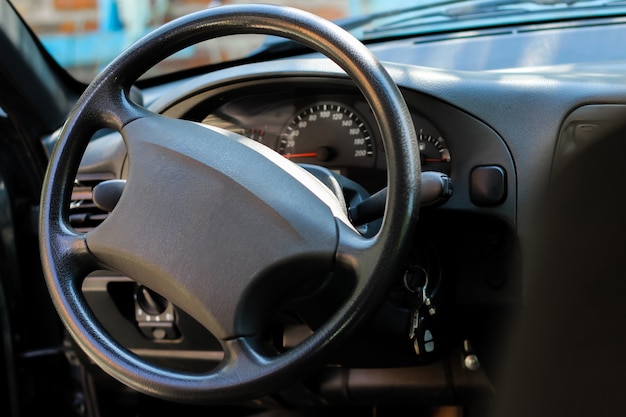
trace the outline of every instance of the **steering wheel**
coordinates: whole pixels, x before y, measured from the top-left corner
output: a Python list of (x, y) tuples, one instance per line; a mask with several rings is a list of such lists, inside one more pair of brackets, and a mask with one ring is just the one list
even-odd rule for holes
[[(364, 45), (332, 23), (308, 13), (291, 8), (263, 5), (217, 7), (185, 16), (160, 27), (131, 46), (100, 73), (86, 89), (66, 121), (48, 166), (41, 199), (40, 230), (41, 255), (46, 282), (59, 316), (78, 346), (107, 373), (135, 390), (159, 398), (189, 403), (211, 403), (257, 398), (279, 388), (323, 364), (324, 358), (381, 304), (393, 278), (401, 273), (415, 230), (419, 206), (420, 162), (416, 136), (404, 99), (388, 73)], [(307, 171), (256, 142), (232, 133), (152, 113), (129, 99), (131, 86), (143, 73), (168, 56), (198, 42), (226, 35), (254, 33), (280, 36), (300, 42), (328, 56), (352, 78), (372, 108), (383, 139), (388, 166), (388, 194), (382, 226), (374, 237), (363, 236), (353, 227), (334, 194)], [(113, 339), (91, 312), (81, 291), (82, 280), (98, 268), (116, 271), (154, 290), (191, 315), (221, 341), (225, 358), (212, 370), (198, 373), (171, 369), (142, 359)], [(73, 182), (89, 139), (102, 127), (121, 132), (128, 152), (129, 171), (122, 197), (105, 221), (86, 234), (71, 229), (68, 212)], [(281, 297), (327, 279), (343, 279), (352, 286), (339, 308), (304, 341), (283, 353), (267, 352), (259, 337), (264, 316)]]

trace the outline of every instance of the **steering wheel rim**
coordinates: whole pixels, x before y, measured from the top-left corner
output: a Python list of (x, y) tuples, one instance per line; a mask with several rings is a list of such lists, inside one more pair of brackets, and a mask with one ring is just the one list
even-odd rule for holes
[[(45, 279), (54, 304), (70, 335), (95, 363), (112, 376), (137, 391), (163, 399), (189, 403), (206, 403), (235, 401), (262, 396), (319, 365), (327, 354), (382, 302), (392, 277), (399, 274), (412, 240), (419, 208), (420, 162), (416, 136), (404, 99), (386, 70), (363, 44), (335, 25), (312, 14), (295, 9), (268, 5), (240, 5), (212, 8), (177, 19), (150, 33), (127, 49), (98, 75), (85, 91), (69, 116), (50, 160), (44, 183), (40, 209), (40, 247)], [(334, 221), (326, 224), (329, 242), (317, 241), (302, 251), (307, 253), (334, 245), (332, 261), (324, 254), (325, 262), (351, 269), (356, 279), (355, 289), (332, 316), (304, 342), (277, 356), (265, 355), (254, 335), (238, 324), (230, 325), (230, 316), (215, 325), (225, 351), (225, 358), (216, 369), (202, 373), (181, 372), (156, 365), (135, 355), (117, 342), (100, 325), (90, 310), (81, 292), (81, 282), (87, 274), (98, 269), (111, 267), (135, 272), (130, 250), (125, 248), (118, 253), (111, 242), (124, 227), (134, 227), (121, 219), (118, 226), (100, 226), (87, 234), (78, 233), (69, 226), (68, 210), (73, 181), (89, 139), (100, 128), (110, 128), (122, 132), (130, 152), (136, 145), (131, 133), (154, 125), (179, 129), (190, 135), (204, 135), (196, 125), (166, 121), (129, 100), (129, 89), (141, 75), (166, 57), (198, 42), (227, 35), (252, 33), (280, 36), (300, 42), (326, 55), (346, 72), (362, 92), (373, 111), (383, 138), (388, 165), (388, 198), (382, 227), (374, 237), (363, 238), (333, 214)], [(211, 131), (218, 146), (230, 147), (233, 142), (242, 141), (224, 132)], [(287, 172), (290, 168), (248, 142), (243, 149), (253, 148), (252, 157), (260, 153)], [(183, 293), (171, 289), (181, 285), (181, 280), (163, 288), (163, 295), (169, 298), (167, 291), (173, 291), (175, 300), (184, 300)], [(139, 260), (139, 276), (144, 277), (153, 271), (149, 261)], [(131, 177), (129, 173), (129, 186), (120, 200), (130, 201), (135, 192), (130, 189)], [(131, 159), (131, 167), (140, 165), (140, 159)], [(161, 146), (152, 143), (141, 151)], [(185, 289), (188, 293), (205, 282)], [(203, 324), (213, 325), (211, 316)], [(242, 313), (238, 310), (228, 312), (233, 315)]]

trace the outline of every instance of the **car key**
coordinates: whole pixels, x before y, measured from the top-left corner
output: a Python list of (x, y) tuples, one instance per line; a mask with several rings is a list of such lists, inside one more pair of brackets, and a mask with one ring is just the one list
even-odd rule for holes
[(413, 301), (414, 305), (411, 311), (409, 330), (409, 338), (412, 342), (415, 353), (421, 357), (427, 357), (435, 351), (435, 340), (433, 334), (433, 322), (432, 318), (436, 313), (436, 309), (432, 301), (428, 295), (428, 272), (420, 266), (412, 266), (406, 272), (404, 278), (404, 283), (407, 290), (415, 295)]

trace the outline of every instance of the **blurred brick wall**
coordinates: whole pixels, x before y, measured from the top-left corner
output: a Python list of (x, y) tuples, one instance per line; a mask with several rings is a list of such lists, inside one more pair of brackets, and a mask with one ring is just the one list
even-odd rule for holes
[[(14, 4), (19, 11), (29, 16), (28, 20), (38, 33), (66, 33), (92, 31), (100, 29), (100, 17), (99, 2), (104, 0), (14, 0)], [(292, 6), (307, 10), (331, 20), (346, 16), (349, 0), (273, 0), (272, 3)], [(166, 17), (167, 21), (174, 18), (219, 2), (206, 0), (170, 0)], [(221, 0), (221, 4), (251, 3), (255, 1), (237, 0)], [(265, 3), (269, 1), (258, 1)]]
[[(69, 70), (71, 74), (88, 83), (105, 63), (114, 58), (123, 48), (137, 39), (150, 28), (188, 13), (220, 4), (224, 5), (242, 3), (263, 3), (272, 2), (276, 4), (288, 5), (309, 11), (331, 20), (347, 16), (350, 0), (149, 0), (154, 4), (159, 1), (166, 1), (167, 9), (164, 16), (155, 17), (158, 13), (152, 12), (151, 22), (145, 27), (128, 26), (123, 29), (119, 17), (111, 18), (112, 5), (115, 0), (13, 0), (13, 4), (25, 16), (27, 21), (40, 36), (45, 46), (61, 64)], [(151, 70), (150, 76), (164, 72), (173, 71), (181, 67), (203, 65), (240, 58), (246, 56), (262, 45), (263, 37), (255, 35), (238, 35), (227, 40), (215, 39), (206, 44), (196, 46), (188, 54), (180, 55)]]

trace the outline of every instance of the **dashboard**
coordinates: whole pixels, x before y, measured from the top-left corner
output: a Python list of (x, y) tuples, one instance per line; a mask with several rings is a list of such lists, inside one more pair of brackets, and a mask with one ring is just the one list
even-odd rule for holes
[[(406, 390), (396, 394), (406, 401), (421, 401), (415, 393), (427, 393), (427, 403), (446, 403), (477, 392), (490, 393), (508, 324), (523, 296), (524, 254), (532, 250), (533, 225), (556, 160), (566, 159), (573, 147), (580, 151), (581, 137), (592, 139), (620, 122), (624, 115), (625, 80), (620, 63), (602, 66), (603, 75), (590, 63), (482, 71), (472, 71), (421, 66), (421, 54), (409, 56), (410, 63), (384, 63), (406, 100), (417, 135), (423, 173), (443, 174), (451, 183), (447, 196), (420, 210), (418, 232), (405, 273), (396, 277), (393, 289), (378, 315), (336, 354), (330, 366), (317, 375), (320, 396), (330, 401), (376, 401), (370, 388), (358, 384), (361, 376), (379, 387), (392, 388), (398, 379), (411, 377)], [(320, 166), (355, 183), (346, 190), (360, 194), (360, 201), (384, 189), (388, 180), (385, 151), (370, 105), (336, 65), (315, 55), (233, 67), (164, 85), (145, 88), (143, 95), (147, 108), (166, 117), (188, 120), (237, 133), (264, 145), (301, 166)], [(149, 289), (111, 271), (102, 271), (87, 278), (82, 289), (95, 314), (116, 339), (138, 354), (183, 370), (211, 368), (222, 358), (219, 342), (182, 311)], [(89, 227), (106, 217), (106, 213), (84, 214), (93, 209), (79, 193), (106, 179), (127, 177), (128, 169), (123, 140), (114, 134), (92, 140), (78, 175), (74, 211), (75, 227)], [(287, 349), (307, 335), (326, 314), (325, 295), (317, 293), (273, 318), (267, 329), (277, 349)], [(415, 301), (414, 278), (433, 304), (427, 338), (419, 348), (409, 343), (408, 336)], [(392, 58), (405, 42), (371, 46), (380, 55)], [(444, 39), (441, 44), (456, 42), (474, 45), (500, 35), (495, 34), (463, 40)], [(475, 353), (482, 359), (478, 370), (459, 362)], [(525, 34), (523, 38), (555, 35), (552, 29)]]
[[(368, 70), (374, 79), (390, 77), (407, 104), (399, 106), (396, 88), (360, 80), (369, 102), (342, 68), (323, 56), (287, 43), (265, 42), (256, 56), (153, 76), (149, 64), (208, 33), (225, 33), (212, 24), (171, 32), (173, 22), (128, 49), (88, 87), (61, 72), (8, 2), (0, 0), (4, 59), (2, 66), (0, 205), (3, 247), (0, 271), (0, 319), (3, 331), (2, 414), (37, 415), (42, 404), (65, 415), (232, 415), (247, 416), (324, 415), (535, 416), (616, 414), (623, 389), (619, 366), (626, 344), (615, 330), (624, 328), (626, 200), (621, 192), (626, 123), (626, 13), (622, 1), (536, 2), (474, 1), (486, 16), (446, 17), (450, 24), (431, 24), (421, 14), (383, 18), (376, 32), (368, 18), (342, 22), (367, 25), (354, 33), (386, 37), (364, 41), (379, 62)], [(192, 53), (171, 54), (176, 63), (195, 65), (211, 45), (197, 44)], [(399, 137), (382, 136), (377, 117)], [(249, 30), (258, 23), (248, 17), (235, 28)], [(235, 22), (217, 10), (207, 12), (229, 25)], [(392, 94), (394, 106), (372, 92)], [(487, 412), (497, 402), (504, 404), (504, 412)], [(265, 7), (245, 6), (255, 17)], [(294, 14), (284, 22), (295, 29)]]
[[(443, 387), (447, 384), (444, 364), (453, 349), (461, 349), (474, 326), (497, 325), (505, 316), (497, 306), (498, 314), (486, 306), (505, 305), (517, 297), (519, 274), (512, 266), (517, 256), (515, 237), (516, 205), (516, 172), (510, 152), (501, 137), (487, 125), (469, 114), (442, 101), (410, 89), (403, 89), (417, 135), (423, 171), (445, 176), (450, 182), (449, 193), (435, 204), (422, 208), (420, 230), (406, 274), (397, 277), (393, 292), (379, 316), (335, 360), (343, 366), (423, 367), (424, 372), (436, 372)], [(355, 200), (348, 193), (358, 191), (361, 200), (383, 189), (387, 183), (385, 150), (370, 107), (353, 83), (334, 71), (314, 75), (299, 72), (275, 74), (251, 80), (246, 77), (214, 85), (210, 75), (191, 80), (188, 84), (173, 89), (171, 100), (163, 95), (149, 106), (163, 116), (190, 120), (227, 130), (249, 137), (302, 166), (321, 166), (348, 179), (351, 185), (343, 190), (347, 201)], [(219, 343), (186, 314), (158, 295), (115, 273), (103, 271), (87, 277), (83, 289), (94, 310), (111, 333), (137, 353), (172, 366), (193, 369), (211, 368), (222, 357)], [(78, 178), (87, 186), (107, 166), (111, 176), (124, 178), (128, 171), (121, 136), (105, 136), (91, 142)], [(437, 334), (436, 347), (418, 354), (406, 338), (415, 294), (406, 280), (428, 280), (427, 292), (437, 312), (432, 319), (430, 334)], [(318, 300), (305, 303), (275, 320), (272, 332), (280, 334), (280, 348), (284, 349), (308, 332), (325, 309)], [(382, 332), (387, 337), (368, 342), (369, 349), (355, 354), (353, 350), (369, 332)], [(118, 155), (116, 163), (99, 164), (97, 154), (102, 154), (102, 142), (106, 143), (107, 153)], [(457, 326), (464, 329), (459, 337), (449, 338), (444, 329)], [(475, 347), (494, 346), (493, 341), (472, 340)], [(489, 391), (489, 380), (478, 378), (476, 384)], [(379, 221), (373, 221), (366, 226), (375, 231)], [(304, 321), (293, 322), (293, 316)]]

